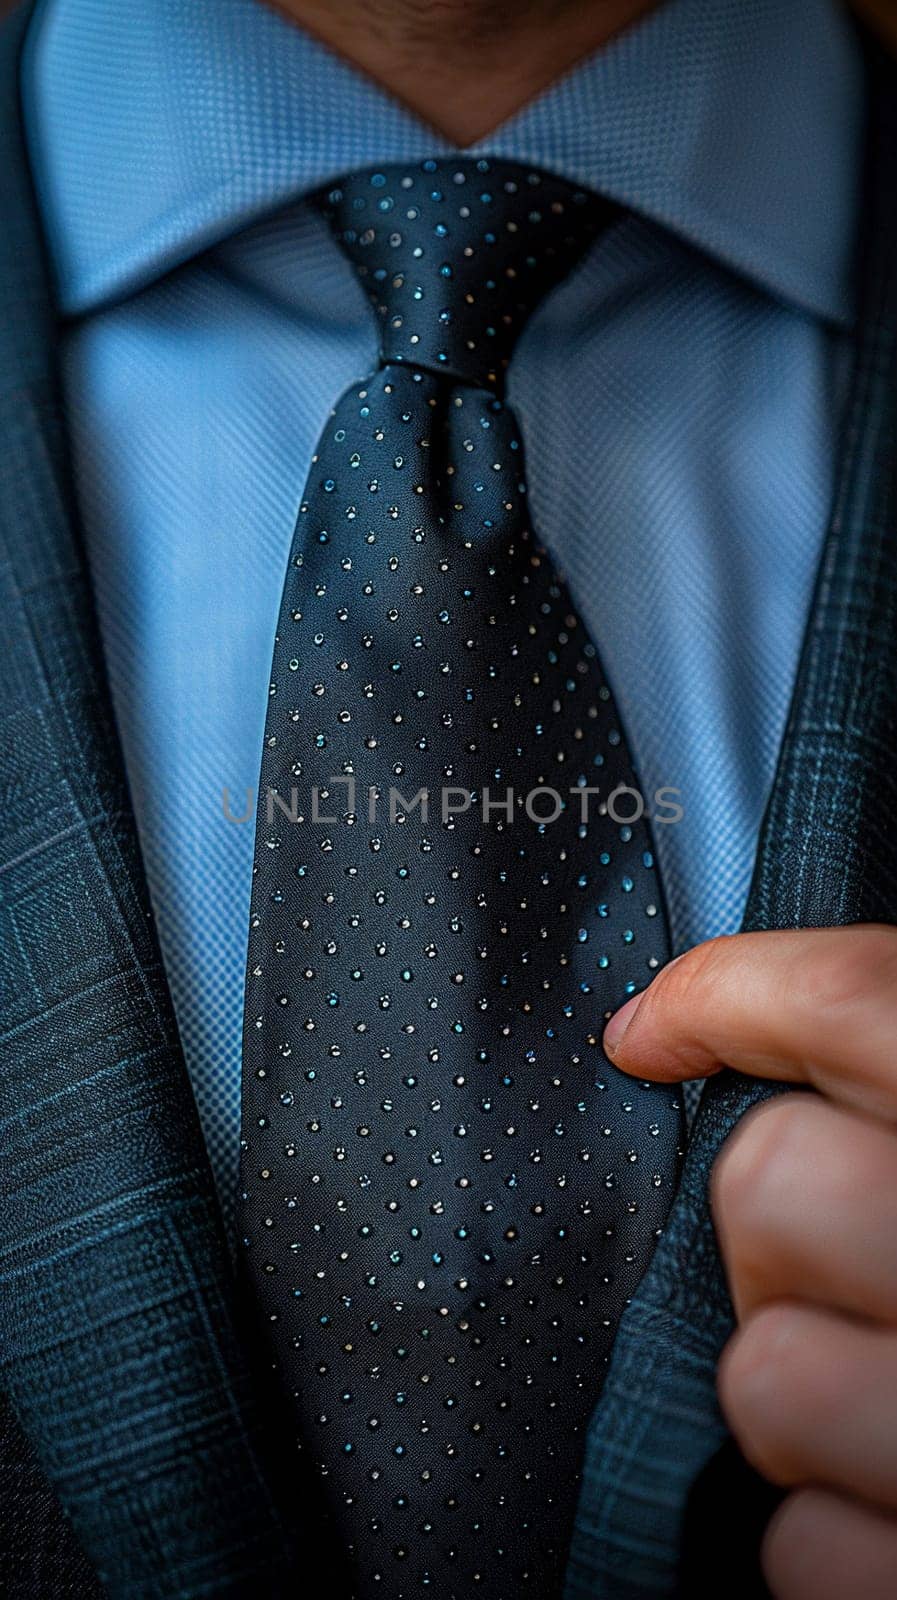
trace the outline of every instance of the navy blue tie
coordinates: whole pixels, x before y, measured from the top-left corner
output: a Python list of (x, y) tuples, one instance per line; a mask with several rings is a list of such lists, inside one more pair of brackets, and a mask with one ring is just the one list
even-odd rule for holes
[(642, 798), (599, 658), (528, 515), (522, 443), (503, 385), (515, 342), (531, 313), (596, 240), (611, 216), (607, 204), (546, 173), (492, 160), (444, 160), (352, 175), (316, 200), (373, 301), (380, 327), (381, 365), (342, 397), (326, 424), (300, 508), (280, 612), (261, 768), (246, 1000), (242, 1170), (245, 1259), (264, 1345), (303, 1459), (318, 1477), (348, 1567), (347, 1592), (356, 1597), (554, 1597), (560, 1593), (588, 1417), (598, 1396), (618, 1321), (649, 1259), (675, 1189), (683, 1129), (676, 1093), (623, 1078), (601, 1052), (602, 1020), (669, 958), (663, 902)]

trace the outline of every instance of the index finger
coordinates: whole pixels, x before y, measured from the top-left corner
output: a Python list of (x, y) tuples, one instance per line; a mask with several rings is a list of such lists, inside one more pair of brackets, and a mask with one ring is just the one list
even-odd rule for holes
[(637, 1078), (671, 1081), (708, 1076), (726, 1065), (753, 1076), (807, 1083), (838, 1101), (889, 1121), (897, 1121), (897, 928), (868, 924), (841, 928), (748, 933), (719, 938), (693, 948), (663, 969), (648, 989), (631, 1000), (608, 1022), (602, 1043), (614, 1065)]

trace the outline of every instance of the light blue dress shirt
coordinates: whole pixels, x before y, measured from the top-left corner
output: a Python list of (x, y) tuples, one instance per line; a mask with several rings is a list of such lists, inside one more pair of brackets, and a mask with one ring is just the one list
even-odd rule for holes
[[(344, 169), (447, 152), (448, 145), (384, 92), (256, 0), (44, 0), (32, 27), (24, 83), (30, 147), (62, 309), (68, 318), (64, 373), (78, 486), (106, 656), (161, 944), (202, 1122), (227, 1213), (234, 1195), (238, 1154), (242, 1001), (254, 825), (224, 818), (222, 790), (239, 818), (258, 775), (274, 627), (297, 507), (319, 431), (341, 391), (376, 365), (374, 320), (346, 262), (301, 196)], [(549, 166), (622, 202), (628, 213), (536, 314), (514, 357), (509, 393), (522, 421), (536, 525), (564, 568), (606, 665), (647, 793), (665, 784), (681, 790), (684, 820), (656, 831), (677, 948), (738, 925), (786, 712), (829, 505), (850, 342), (852, 265), (863, 116), (862, 68), (850, 25), (835, 0), (670, 0), (483, 140), (474, 150)]]

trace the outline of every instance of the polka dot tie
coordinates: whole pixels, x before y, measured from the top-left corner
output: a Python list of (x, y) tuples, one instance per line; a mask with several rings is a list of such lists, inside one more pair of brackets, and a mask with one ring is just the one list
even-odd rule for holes
[(600, 662), (561, 579), (529, 526), (521, 436), (501, 393), (514, 342), (537, 303), (567, 273), (609, 220), (605, 203), (545, 173), (491, 160), (452, 160), (353, 175), (316, 200), (370, 296), (381, 328), (381, 366), (340, 400), (326, 425), (300, 509), (280, 611), (262, 759), (246, 999), (242, 1174), (245, 1266), (301, 1462), (317, 1477), (353, 1598), (559, 1596), (589, 1415), (599, 1393), (618, 1320), (646, 1265), (675, 1189), (682, 1129), (676, 1094), (622, 1077), (601, 1053), (602, 1020), (669, 958), (661, 894), (641, 797)]

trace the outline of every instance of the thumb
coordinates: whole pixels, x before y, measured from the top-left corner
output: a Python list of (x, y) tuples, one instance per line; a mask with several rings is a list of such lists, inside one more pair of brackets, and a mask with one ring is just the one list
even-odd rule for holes
[(834, 1099), (892, 1122), (897, 1118), (897, 929), (881, 925), (859, 925), (845, 928), (776, 931), (728, 936), (699, 945), (662, 969), (648, 990), (628, 1001), (606, 1025), (603, 1042), (608, 1057), (618, 1068), (636, 1077), (666, 1081), (709, 1076), (726, 1064), (752, 1076), (808, 1083)]

